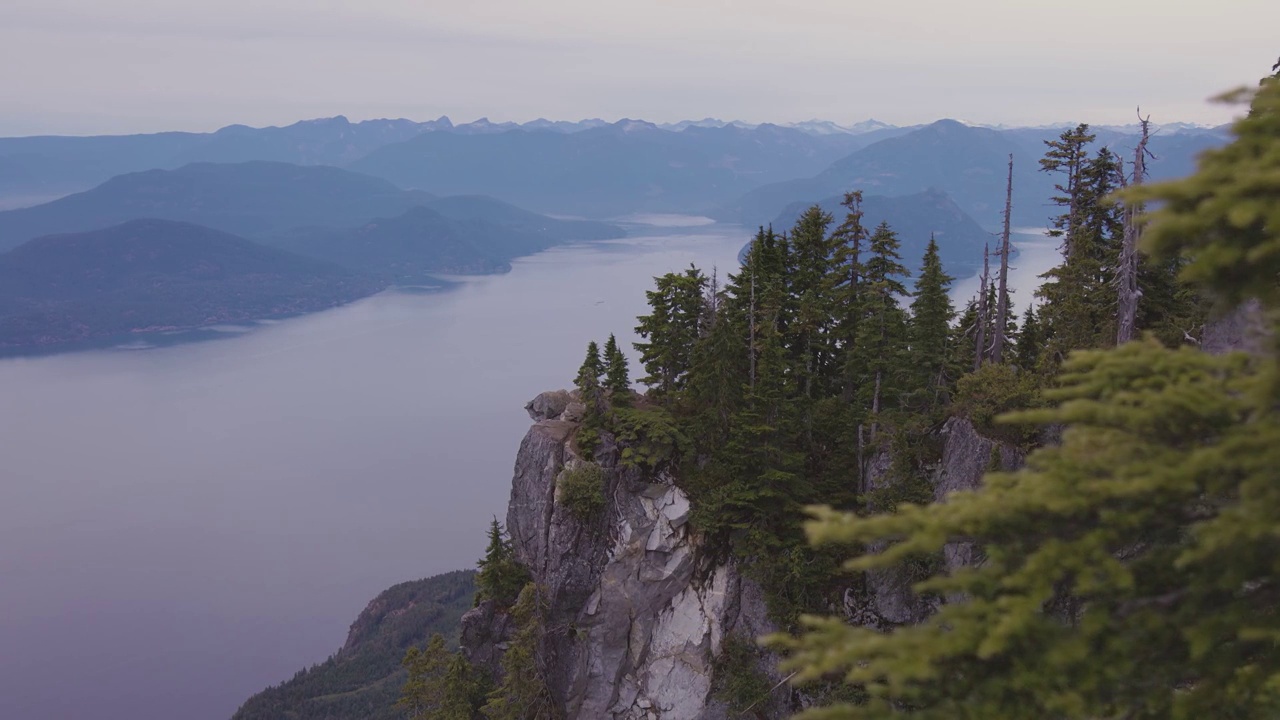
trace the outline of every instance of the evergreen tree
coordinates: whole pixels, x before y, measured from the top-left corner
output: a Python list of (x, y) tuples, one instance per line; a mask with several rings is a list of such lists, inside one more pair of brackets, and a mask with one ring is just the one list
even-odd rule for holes
[(559, 720), (562, 716), (551, 695), (546, 681), (544, 666), (541, 655), (541, 641), (545, 632), (545, 603), (540, 590), (535, 584), (529, 583), (520, 591), (518, 599), (512, 610), (512, 618), (515, 628), (514, 634), (502, 656), (502, 680), (482, 709), (484, 716), (490, 720)]
[[(802, 678), (815, 679), (834, 673), (862, 687), (868, 702), (810, 713), (815, 718), (879, 718), (900, 712), (921, 718), (1086, 719), (1270, 718), (1280, 714), (1280, 613), (1280, 540), (1274, 528), (1280, 505), (1274, 471), (1280, 459), (1277, 355), (1212, 357), (1194, 348), (1167, 349), (1148, 339), (1113, 349), (1075, 352), (1066, 361), (1049, 409), (1021, 414), (1021, 421), (1066, 425), (1061, 444), (1037, 450), (1020, 472), (990, 474), (977, 491), (953, 493), (944, 502), (864, 519), (825, 509), (810, 529), (815, 540), (878, 548), (850, 564), (855, 569), (872, 571), (939, 551), (959, 538), (982, 550), (983, 563), (933, 575), (916, 589), (947, 600), (929, 621), (882, 632), (848, 626), (842, 619), (809, 619), (805, 637), (775, 637), (775, 644), (795, 651), (792, 662)], [(1229, 300), (1256, 297), (1274, 314), (1280, 303), (1280, 82), (1264, 84), (1230, 146), (1202, 155), (1197, 173), (1185, 180), (1137, 188), (1125, 197), (1159, 203), (1143, 242), (1160, 259), (1187, 252), (1186, 273)]]
[(1053, 219), (1050, 236), (1063, 238), (1065, 254), (1070, 254), (1081, 220), (1081, 179), (1088, 156), (1087, 146), (1097, 138), (1090, 132), (1088, 124), (1081, 124), (1064, 131), (1057, 140), (1044, 141), (1048, 149), (1040, 162), (1041, 172), (1060, 173), (1065, 175), (1064, 179), (1055, 185), (1058, 195), (1052, 198), (1053, 202), (1063, 208), (1063, 213)]
[(483, 558), (478, 563), (476, 604), (491, 599), (502, 607), (510, 606), (528, 579), (528, 574), (524, 567), (516, 560), (511, 543), (502, 526), (495, 517), (492, 521), (488, 534), (488, 544)]
[(1040, 311), (1040, 320), (1046, 331), (1049, 357), (1057, 363), (1073, 349), (1107, 347), (1115, 343), (1116, 306), (1113, 287), (1123, 236), (1122, 208), (1109, 201), (1108, 196), (1119, 187), (1120, 169), (1118, 158), (1104, 147), (1078, 167), (1070, 199), (1072, 219), (1059, 218), (1058, 222), (1070, 228), (1070, 242), (1064, 245), (1064, 262), (1045, 274), (1046, 280), (1037, 293), (1043, 300)]
[(832, 362), (832, 349), (829, 344), (832, 309), (825, 291), (830, 279), (832, 249), (827, 237), (827, 230), (834, 219), (815, 204), (800, 216), (790, 236), (791, 259), (793, 267), (787, 275), (787, 286), (794, 308), (794, 320), (788, 329), (787, 345), (790, 362), (796, 376), (796, 383), (807, 405), (823, 392)]
[(575, 380), (575, 385), (581, 394), (584, 402), (590, 397), (595, 397), (600, 387), (600, 379), (604, 372), (604, 365), (601, 358), (598, 346), (595, 341), (589, 341), (585, 359), (579, 370)]
[(944, 272), (935, 239), (931, 237), (922, 261), (921, 270), (916, 283), (914, 297), (911, 307), (910, 342), (913, 368), (917, 369), (918, 377), (915, 384), (926, 395), (928, 403), (935, 403), (945, 394), (948, 383), (948, 369), (950, 354), (950, 326), (955, 314), (948, 292), (953, 278)]
[(828, 294), (831, 307), (832, 334), (840, 378), (841, 396), (847, 403), (852, 400), (857, 387), (855, 352), (860, 314), (861, 284), (863, 272), (862, 254), (867, 242), (867, 232), (862, 223), (863, 215), (861, 208), (862, 195), (860, 191), (845, 193), (842, 204), (846, 209), (846, 217), (830, 236), (831, 254)]
[(604, 349), (605, 373), (605, 386), (609, 393), (610, 399), (615, 407), (628, 407), (631, 403), (631, 393), (628, 364), (626, 358), (620, 350), (614, 335), (610, 334)]
[(603, 417), (605, 409), (604, 398), (600, 382), (604, 369), (597, 343), (591, 340), (588, 344), (586, 356), (576, 378), (575, 383), (585, 410), (576, 438), (578, 449), (583, 457), (590, 457), (598, 446), (600, 441), (600, 432), (603, 428)]
[(683, 388), (692, 360), (693, 348), (705, 328), (704, 296), (708, 280), (696, 267), (692, 266), (682, 273), (671, 273), (655, 278), (655, 290), (645, 292), (651, 312), (638, 318), (637, 335), (649, 341), (634, 343), (642, 364), (648, 374), (640, 380), (651, 388), (651, 393), (658, 397), (665, 397)]
[(860, 281), (858, 331), (854, 351), (854, 376), (859, 382), (859, 396), (872, 418), (871, 436), (874, 436), (879, 414), (886, 408), (886, 398), (893, 398), (902, 388), (908, 370), (904, 362), (907, 339), (906, 316), (897, 299), (908, 294), (902, 280), (908, 273), (898, 253), (899, 243), (896, 235), (886, 223), (882, 223), (871, 236), (863, 276)]
[(1038, 368), (1044, 341), (1038, 319), (1033, 305), (1028, 305), (1015, 346), (1013, 356), (1013, 363), (1022, 370), (1028, 372), (1035, 372)]
[(404, 710), (410, 720), (471, 720), (484, 697), (483, 686), (480, 677), (461, 654), (447, 651), (442, 635), (437, 633), (432, 636), (425, 648), (410, 647), (402, 663), (408, 672), (408, 678), (402, 689), (398, 707)]

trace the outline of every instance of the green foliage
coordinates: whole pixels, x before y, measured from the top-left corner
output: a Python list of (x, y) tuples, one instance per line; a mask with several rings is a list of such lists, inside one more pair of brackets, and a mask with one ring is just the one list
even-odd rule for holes
[(657, 469), (675, 461), (680, 457), (686, 442), (685, 435), (669, 412), (657, 406), (615, 408), (612, 429), (621, 448), (621, 463), (625, 466)]
[(987, 363), (978, 370), (963, 377), (957, 383), (953, 412), (969, 418), (981, 434), (991, 438), (1023, 446), (1028, 445), (1035, 436), (1035, 428), (1025, 424), (997, 423), (997, 418), (1010, 411), (1033, 407), (1037, 402), (1040, 388), (1036, 376), (1005, 364)]
[(460, 653), (448, 651), (443, 636), (435, 634), (424, 648), (410, 648), (402, 663), (408, 673), (397, 706), (405, 712), (409, 720), (473, 720), (487, 692), (482, 673), (478, 673)]
[[(839, 675), (852, 686), (865, 688), (868, 700), (805, 713), (806, 718), (880, 718), (895, 714), (932, 718), (1189, 720), (1196, 717), (1267, 718), (1280, 715), (1280, 542), (1274, 519), (1279, 516), (1280, 411), (1276, 403), (1277, 357), (1210, 356), (1189, 347), (1170, 349), (1149, 338), (1109, 350), (1075, 352), (1066, 359), (1056, 386), (1044, 393), (1051, 406), (1018, 414), (1018, 422), (1064, 426), (1061, 444), (1036, 450), (1019, 472), (989, 474), (976, 491), (952, 493), (944, 504), (900, 507), (897, 513), (866, 517), (820, 507), (808, 529), (813, 542), (884, 549), (847, 562), (851, 571), (887, 568), (961, 540), (981, 549), (984, 561), (949, 573), (936, 571), (915, 589), (951, 599), (927, 622), (880, 633), (832, 618), (807, 617), (807, 634), (772, 638), (775, 646), (794, 652), (789, 663), (804, 681)], [(1124, 198), (1162, 201), (1147, 239), (1158, 263), (1188, 252), (1186, 274), (1227, 299), (1259, 296), (1270, 313), (1278, 306), (1280, 180), (1280, 88), (1266, 80), (1230, 147), (1204, 156), (1199, 173), (1186, 180), (1133, 191)], [(974, 378), (976, 405), (994, 409), (1010, 403), (991, 378)], [(1088, 232), (1087, 217), (1074, 202), (1066, 226), (1070, 238)]]
[(640, 379), (658, 396), (664, 396), (681, 388), (692, 365), (692, 353), (695, 342), (700, 336), (705, 318), (703, 297), (708, 279), (694, 266), (681, 273), (671, 273), (655, 278), (655, 290), (646, 292), (651, 313), (638, 318), (639, 323), (635, 329), (637, 334), (648, 341), (633, 344), (648, 375)]
[(753, 642), (734, 635), (725, 638), (713, 669), (712, 696), (727, 705), (730, 711), (736, 714), (743, 714), (753, 708), (767, 703), (773, 685), (765, 674), (760, 670), (761, 654), (758, 647)]
[(545, 630), (545, 601), (541, 590), (534, 583), (528, 583), (521, 591), (511, 613), (516, 630), (501, 660), (503, 681), (493, 690), (481, 711), (488, 720), (560, 720), (562, 714), (554, 702), (546, 681), (540, 643)]
[(457, 638), (461, 615), (472, 607), (475, 590), (473, 571), (458, 571), (422, 580), (399, 584), (382, 593), (353, 625), (349, 643), (342, 652), (317, 665), (299, 671), (292, 679), (258, 693), (245, 702), (233, 716), (236, 720), (403, 720), (404, 713), (396, 704), (407, 675), (401, 663), (407, 651), (438, 633), (452, 642)]
[(557, 498), (579, 522), (587, 523), (595, 519), (605, 507), (605, 477), (602, 468), (595, 463), (584, 461), (562, 471), (557, 480)]
[(583, 397), (585, 403), (589, 397), (594, 397), (600, 386), (600, 380), (605, 370), (596, 341), (590, 341), (587, 347), (586, 356), (579, 370), (575, 380), (575, 385)]
[(986, 562), (950, 575), (935, 575), (919, 588), (968, 600), (944, 606), (932, 620), (883, 635), (828, 619), (807, 618), (810, 634), (799, 640), (778, 638), (778, 644), (796, 651), (795, 665), (809, 678), (840, 671), (848, 682), (866, 684), (873, 701), (863, 708), (843, 708), (824, 717), (877, 718), (892, 705), (907, 705), (920, 718), (988, 717), (1015, 718), (1131, 718), (1264, 717), (1280, 708), (1265, 687), (1280, 678), (1280, 664), (1271, 639), (1280, 628), (1268, 587), (1280, 546), (1273, 533), (1273, 512), (1280, 509), (1271, 470), (1279, 456), (1280, 423), (1257, 420), (1256, 377), (1241, 358), (1213, 358), (1191, 349), (1169, 350), (1149, 341), (1110, 351), (1077, 354), (1065, 367), (1061, 388), (1049, 393), (1057, 406), (1028, 414), (1028, 420), (1069, 424), (1061, 446), (1038, 450), (1022, 472), (990, 475), (981, 491), (951, 494), (947, 502), (861, 520), (824, 510), (810, 530), (815, 541), (865, 544), (882, 538), (891, 542), (886, 551), (849, 562), (852, 569), (885, 567), (913, 555), (938, 551), (949, 538), (963, 537), (984, 547)]
[(583, 457), (591, 457), (600, 444), (600, 432), (603, 426), (604, 398), (600, 380), (605, 371), (605, 367), (600, 355), (597, 343), (593, 341), (588, 343), (586, 356), (575, 380), (580, 399), (586, 409), (575, 438), (578, 451)]
[(1036, 372), (1040, 364), (1041, 356), (1044, 340), (1042, 329), (1034, 305), (1029, 305), (1023, 317), (1022, 325), (1016, 341), (1012, 358), (1013, 364), (1021, 370), (1028, 373)]
[(501, 524), (494, 518), (488, 532), (489, 541), (484, 556), (478, 563), (478, 571), (476, 577), (476, 604), (488, 600), (493, 600), (501, 607), (506, 607), (516, 600), (518, 594), (528, 580), (528, 571), (516, 560), (510, 540)]
[(916, 283), (914, 297), (911, 307), (910, 346), (914, 367), (917, 373), (914, 390), (923, 396), (923, 402), (928, 406), (944, 401), (949, 383), (950, 325), (955, 317), (955, 311), (948, 294), (953, 278), (944, 272), (939, 256), (937, 242), (931, 237), (922, 261), (921, 270)]
[(629, 406), (631, 402), (631, 393), (628, 364), (626, 358), (620, 350), (614, 335), (610, 334), (604, 350), (605, 374), (605, 388), (608, 392), (610, 400), (615, 408)]

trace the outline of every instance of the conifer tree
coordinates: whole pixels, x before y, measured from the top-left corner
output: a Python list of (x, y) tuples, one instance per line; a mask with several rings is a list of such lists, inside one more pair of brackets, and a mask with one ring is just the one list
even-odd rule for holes
[(610, 399), (615, 407), (626, 407), (630, 405), (631, 395), (628, 364), (626, 358), (620, 350), (614, 335), (610, 334), (604, 349), (605, 375), (605, 386), (609, 393)]
[(1046, 280), (1037, 293), (1043, 300), (1040, 311), (1040, 320), (1046, 331), (1050, 359), (1059, 362), (1073, 349), (1108, 347), (1113, 345), (1116, 337), (1116, 296), (1113, 287), (1123, 236), (1122, 209), (1109, 202), (1108, 196), (1118, 188), (1121, 174), (1118, 158), (1104, 147), (1077, 168), (1070, 200), (1073, 219), (1060, 218), (1058, 222), (1070, 228), (1071, 240), (1064, 247), (1063, 262), (1045, 274)]
[(589, 341), (586, 356), (576, 378), (575, 383), (585, 409), (576, 439), (579, 452), (585, 457), (591, 457), (599, 443), (605, 409), (604, 398), (600, 382), (604, 369), (597, 343)]
[(790, 245), (793, 267), (788, 274), (787, 283), (794, 305), (794, 320), (788, 330), (788, 349), (797, 378), (796, 384), (808, 405), (822, 391), (832, 360), (829, 342), (832, 310), (825, 288), (829, 281), (832, 249), (827, 237), (827, 230), (834, 219), (817, 204), (805, 211), (798, 220), (790, 236)]
[(1063, 208), (1064, 212), (1053, 219), (1049, 236), (1063, 238), (1064, 254), (1070, 255), (1081, 220), (1081, 178), (1088, 155), (1088, 145), (1096, 139), (1096, 135), (1090, 133), (1088, 124), (1079, 124), (1074, 128), (1064, 131), (1057, 140), (1044, 141), (1048, 149), (1040, 162), (1041, 172), (1063, 173), (1066, 177), (1054, 186), (1059, 194), (1052, 198), (1053, 202)]
[(432, 636), (425, 648), (410, 647), (402, 663), (408, 671), (408, 677), (403, 687), (397, 706), (405, 711), (410, 720), (472, 720), (484, 696), (483, 687), (480, 677), (461, 654), (448, 651), (442, 636), (437, 633)]
[(1044, 341), (1034, 305), (1028, 305), (1018, 336), (1014, 349), (1013, 358), (1013, 363), (1023, 371), (1034, 372), (1038, 367)]
[[(1109, 349), (1073, 353), (1063, 364), (1058, 388), (1047, 393), (1054, 407), (1022, 414), (1022, 421), (1065, 425), (1061, 444), (1039, 449), (1019, 472), (989, 474), (978, 491), (952, 493), (944, 502), (864, 519), (824, 509), (810, 529), (813, 539), (884, 549), (851, 562), (853, 570), (877, 569), (938, 551), (949, 541), (964, 541), (982, 549), (983, 563), (934, 575), (916, 588), (947, 600), (930, 620), (884, 632), (848, 626), (842, 619), (808, 618), (808, 635), (774, 639), (795, 652), (792, 662), (802, 678), (816, 679), (834, 673), (861, 686), (868, 702), (810, 713), (815, 718), (879, 718), (903, 712), (917, 718), (1090, 719), (1270, 718), (1280, 713), (1280, 613), (1280, 541), (1274, 529), (1280, 506), (1274, 471), (1280, 459), (1277, 355), (1212, 357), (1190, 346), (1169, 350), (1150, 340)], [(1159, 203), (1143, 242), (1164, 262), (1168, 253), (1187, 252), (1186, 273), (1227, 299), (1259, 298), (1270, 313), (1280, 307), (1280, 83), (1264, 83), (1230, 145), (1202, 156), (1197, 173), (1184, 180), (1135, 188), (1125, 198)]]
[(586, 356), (575, 380), (575, 384), (585, 401), (599, 390), (601, 377), (604, 372), (604, 365), (601, 358), (598, 346), (595, 341), (590, 341), (587, 347)]
[(871, 435), (873, 440), (879, 415), (884, 408), (884, 399), (898, 392), (907, 373), (903, 362), (907, 339), (905, 314), (898, 304), (898, 298), (907, 294), (902, 280), (908, 273), (900, 261), (899, 240), (887, 223), (881, 223), (869, 240), (869, 254), (860, 283), (858, 334), (855, 347), (855, 374), (861, 381), (861, 395), (872, 418)]
[(544, 665), (541, 655), (541, 641), (545, 632), (545, 602), (541, 590), (533, 583), (528, 583), (520, 592), (511, 614), (516, 629), (502, 657), (502, 681), (489, 696), (489, 700), (481, 710), (488, 720), (559, 720), (562, 716), (550, 693), (546, 679)]
[(648, 342), (636, 342), (634, 346), (648, 375), (639, 380), (651, 387), (651, 393), (658, 397), (664, 397), (682, 389), (692, 362), (692, 354), (695, 343), (702, 334), (705, 320), (704, 299), (708, 279), (693, 265), (682, 273), (671, 273), (655, 278), (655, 290), (645, 292), (651, 312), (638, 318), (637, 334)]
[(502, 607), (508, 606), (513, 602), (528, 578), (527, 570), (516, 560), (510, 540), (502, 526), (495, 517), (492, 521), (488, 533), (488, 544), (483, 558), (478, 562), (476, 603), (491, 599)]
[(916, 282), (914, 297), (911, 307), (910, 342), (912, 359), (911, 363), (920, 376), (917, 385), (934, 404), (947, 389), (950, 348), (950, 324), (956, 315), (948, 294), (953, 278), (945, 273), (939, 255), (936, 240), (931, 237), (922, 261), (920, 273)]
[(847, 403), (852, 400), (856, 389), (856, 360), (854, 356), (860, 317), (861, 278), (863, 274), (862, 253), (867, 243), (867, 232), (862, 223), (863, 215), (861, 207), (862, 192), (854, 191), (845, 194), (841, 204), (846, 208), (846, 217), (830, 236), (831, 254), (828, 295), (831, 308), (832, 335), (835, 347), (837, 370), (840, 375), (841, 397)]

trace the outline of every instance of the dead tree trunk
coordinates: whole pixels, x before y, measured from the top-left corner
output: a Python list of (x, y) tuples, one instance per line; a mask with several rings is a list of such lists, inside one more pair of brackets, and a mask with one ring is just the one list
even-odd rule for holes
[[(1139, 255), (1137, 247), (1140, 234), (1139, 218), (1142, 209), (1140, 205), (1125, 201), (1123, 211), (1124, 233), (1116, 280), (1118, 286), (1117, 345), (1132, 341), (1135, 335), (1137, 307), (1141, 292), (1137, 284)], [(1141, 185), (1145, 176), (1145, 162), (1148, 154), (1147, 145), (1149, 138), (1149, 116), (1145, 119), (1139, 115), (1142, 135), (1135, 151), (1132, 184)], [(1120, 176), (1122, 184), (1126, 184), (1123, 169)]]
[(975, 349), (974, 370), (979, 369), (983, 363), (986, 352), (986, 328), (988, 321), (989, 253), (989, 244), (984, 247), (984, 261), (979, 300)]
[(756, 372), (756, 282), (757, 266), (755, 262), (755, 255), (759, 253), (759, 248), (752, 248), (752, 260), (750, 297), (749, 342), (748, 350), (749, 360), (749, 388), (754, 391)]
[(1011, 227), (1012, 184), (1013, 170), (1013, 154), (1009, 155), (1007, 187), (1000, 255), (1000, 266), (998, 282), (997, 308), (992, 353), (992, 362), (1001, 363), (1009, 311), (1007, 289), (1007, 279), (1009, 263)]

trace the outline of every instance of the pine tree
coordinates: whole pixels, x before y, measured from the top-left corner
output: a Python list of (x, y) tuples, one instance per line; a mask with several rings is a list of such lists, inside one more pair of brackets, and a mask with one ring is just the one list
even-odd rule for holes
[[(1092, 158), (1082, 162), (1073, 181), (1072, 218), (1069, 223), (1071, 240), (1064, 247), (1063, 262), (1045, 275), (1047, 279), (1036, 293), (1043, 299), (1040, 310), (1040, 320), (1046, 331), (1049, 358), (1057, 363), (1073, 349), (1109, 347), (1114, 344), (1116, 335), (1116, 295), (1113, 288), (1123, 239), (1122, 209), (1109, 202), (1109, 195), (1118, 188), (1121, 172), (1118, 158), (1104, 147)], [(1068, 223), (1065, 215), (1058, 222)]]
[(856, 191), (845, 194), (842, 204), (846, 209), (846, 217), (830, 236), (831, 254), (828, 294), (831, 308), (832, 335), (842, 400), (851, 402), (857, 389), (855, 352), (860, 316), (861, 283), (864, 270), (862, 254), (867, 242), (867, 232), (863, 225), (862, 192)]
[(600, 382), (604, 369), (597, 343), (591, 340), (588, 344), (586, 356), (576, 378), (575, 383), (585, 409), (576, 437), (577, 449), (583, 457), (591, 457), (600, 442), (600, 432), (603, 428), (604, 421), (605, 401)]
[(944, 272), (935, 239), (931, 237), (922, 261), (921, 270), (915, 285), (914, 299), (911, 306), (910, 345), (913, 366), (918, 374), (917, 387), (921, 389), (930, 403), (935, 403), (945, 394), (948, 383), (948, 368), (950, 353), (950, 325), (956, 314), (948, 293), (953, 278)]
[(790, 361), (796, 375), (796, 383), (807, 404), (824, 391), (829, 369), (832, 364), (832, 352), (829, 344), (832, 309), (825, 290), (829, 282), (831, 249), (826, 232), (834, 218), (815, 204), (803, 213), (792, 230), (790, 246), (793, 268), (787, 275), (788, 290), (794, 307), (794, 320), (788, 328), (787, 344)]
[(885, 400), (900, 391), (907, 372), (904, 361), (907, 339), (906, 315), (898, 304), (898, 298), (908, 294), (902, 280), (908, 274), (898, 252), (899, 240), (887, 223), (881, 223), (869, 240), (869, 254), (860, 284), (858, 332), (854, 354), (854, 373), (859, 382), (859, 396), (869, 411), (872, 422), (870, 436), (874, 439), (880, 413), (886, 408)]
[(605, 375), (605, 387), (608, 391), (611, 402), (616, 407), (628, 407), (631, 403), (631, 393), (628, 364), (626, 358), (620, 350), (614, 335), (610, 334), (604, 349)]
[[(878, 549), (850, 563), (857, 571), (884, 568), (938, 551), (959, 537), (983, 551), (983, 563), (931, 576), (916, 589), (947, 600), (929, 621), (883, 632), (849, 626), (840, 618), (810, 618), (804, 637), (777, 637), (773, 643), (791, 651), (800, 680), (836, 675), (861, 687), (868, 702), (809, 713), (814, 718), (879, 718), (902, 712), (918, 718), (1087, 719), (1270, 718), (1280, 713), (1280, 613), (1280, 540), (1274, 528), (1280, 505), (1274, 468), (1280, 463), (1280, 420), (1277, 355), (1213, 357), (1191, 347), (1169, 349), (1147, 339), (1108, 350), (1078, 351), (1065, 361), (1048, 409), (1023, 413), (1021, 421), (1065, 425), (1060, 444), (1037, 450), (1020, 472), (988, 474), (981, 489), (948, 495), (947, 501), (865, 519), (824, 509), (810, 531), (814, 540)], [(1186, 180), (1134, 188), (1125, 198), (1159, 203), (1143, 241), (1160, 262), (1187, 252), (1186, 273), (1229, 300), (1256, 296), (1272, 314), (1280, 303), (1280, 83), (1267, 82), (1256, 94), (1250, 115), (1236, 123), (1233, 143), (1202, 156), (1197, 173)]]
[(1022, 370), (1028, 372), (1035, 372), (1038, 368), (1044, 341), (1034, 305), (1028, 305), (1015, 346), (1013, 356), (1013, 363)]
[(502, 607), (510, 606), (528, 579), (527, 570), (516, 560), (511, 543), (502, 526), (495, 517), (492, 521), (488, 534), (488, 544), (483, 558), (478, 563), (476, 604), (491, 599)]
[(472, 720), (484, 696), (483, 686), (480, 677), (461, 654), (448, 651), (442, 636), (437, 633), (432, 636), (425, 648), (410, 647), (402, 663), (409, 673), (396, 706), (406, 711), (409, 720)]
[(586, 356), (574, 382), (585, 402), (589, 396), (593, 396), (599, 389), (601, 376), (604, 372), (604, 367), (596, 341), (589, 341), (587, 348)]
[(692, 266), (682, 273), (671, 273), (655, 278), (655, 290), (645, 292), (651, 312), (638, 318), (636, 333), (647, 341), (633, 344), (648, 375), (639, 380), (651, 387), (651, 393), (658, 397), (665, 397), (683, 388), (691, 364), (694, 345), (703, 332), (705, 319), (704, 299), (708, 280), (696, 267)]
[(1089, 132), (1088, 124), (1082, 124), (1064, 131), (1057, 140), (1043, 141), (1048, 148), (1040, 162), (1041, 172), (1063, 173), (1066, 179), (1054, 185), (1059, 194), (1051, 199), (1054, 203), (1064, 208), (1064, 212), (1053, 219), (1053, 228), (1049, 231), (1050, 236), (1063, 238), (1064, 254), (1070, 255), (1081, 220), (1081, 176), (1088, 157), (1087, 146), (1095, 140), (1096, 136)]
[(559, 720), (562, 716), (550, 693), (541, 656), (541, 641), (545, 632), (545, 601), (539, 588), (530, 582), (520, 592), (511, 614), (515, 632), (502, 656), (502, 680), (482, 709), (484, 716), (490, 720)]

